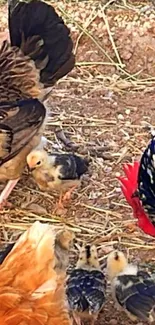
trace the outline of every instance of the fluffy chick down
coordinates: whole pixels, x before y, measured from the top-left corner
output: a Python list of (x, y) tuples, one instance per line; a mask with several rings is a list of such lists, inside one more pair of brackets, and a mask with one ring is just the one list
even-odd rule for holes
[(122, 252), (116, 251), (109, 254), (107, 261), (107, 271), (111, 284), (112, 292), (113, 296), (118, 304), (118, 306), (122, 307), (130, 318), (130, 319), (134, 321), (139, 319), (143, 321), (147, 321), (151, 323), (155, 321), (155, 280), (146, 272), (140, 271), (136, 265), (128, 264), (127, 260)]
[[(92, 323), (93, 325), (98, 316), (98, 314), (104, 305), (105, 301), (106, 282), (104, 274), (101, 270), (100, 265), (98, 260), (97, 251), (95, 246), (86, 245), (81, 248), (78, 261), (75, 269), (71, 273), (68, 279), (67, 284), (67, 289), (66, 291), (68, 299), (70, 310), (71, 310), (76, 321), (78, 317), (81, 319), (85, 318), (92, 319)], [(77, 324), (81, 324), (78, 321)]]
[(55, 249), (56, 263), (56, 267), (55, 265), (56, 270), (64, 272), (67, 268), (69, 265), (69, 252), (75, 238), (75, 236), (74, 232), (71, 231), (64, 228), (64, 229), (61, 230), (57, 232), (55, 242)]
[(27, 164), (29, 169), (32, 173), (34, 179), (41, 190), (45, 191), (49, 191), (56, 190), (65, 193), (68, 189), (76, 187), (80, 185), (81, 181), (81, 176), (88, 171), (88, 162), (84, 159), (74, 154), (61, 154), (57, 153), (49, 154), (43, 150), (33, 150), (27, 157)]

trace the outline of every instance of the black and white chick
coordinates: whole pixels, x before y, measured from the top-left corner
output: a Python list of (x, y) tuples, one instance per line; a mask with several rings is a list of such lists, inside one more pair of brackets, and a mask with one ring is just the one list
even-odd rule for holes
[(66, 292), (69, 304), (69, 308), (76, 323), (79, 325), (81, 324), (82, 320), (89, 320), (91, 325), (95, 325), (94, 324), (98, 317), (98, 315), (105, 303), (106, 281), (104, 274), (101, 270), (98, 258), (96, 246), (92, 245), (87, 245), (80, 248), (80, 252), (76, 267), (71, 273), (67, 281), (67, 287)]
[(72, 191), (81, 184), (81, 176), (88, 171), (88, 161), (85, 159), (77, 155), (69, 153), (63, 154), (59, 153), (55, 153), (49, 154), (44, 150), (33, 150), (27, 157), (27, 162), (28, 168), (31, 172), (34, 179), (37, 184), (42, 191), (49, 191), (56, 190), (60, 192), (59, 207), (63, 209), (63, 202), (70, 199)]
[(142, 320), (151, 323), (155, 321), (155, 280), (146, 272), (140, 271), (136, 265), (129, 264), (123, 252), (119, 251), (115, 251), (110, 253), (107, 259), (107, 274), (111, 284), (112, 294), (117, 304), (118, 308), (123, 309), (127, 314), (132, 321)]

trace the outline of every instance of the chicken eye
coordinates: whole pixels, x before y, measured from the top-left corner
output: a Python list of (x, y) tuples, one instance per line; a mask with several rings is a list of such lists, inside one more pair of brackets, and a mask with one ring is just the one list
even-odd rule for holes
[(41, 163), (41, 161), (39, 161), (38, 160), (37, 165), (40, 165)]

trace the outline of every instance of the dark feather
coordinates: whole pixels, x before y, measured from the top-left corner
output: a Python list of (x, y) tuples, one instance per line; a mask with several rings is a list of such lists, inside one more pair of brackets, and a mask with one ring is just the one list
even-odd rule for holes
[(41, 85), (39, 81), (39, 72), (37, 71), (33, 62), (29, 57), (25, 57), (19, 48), (15, 47), (11, 47), (7, 41), (4, 41), (0, 50), (0, 87), (1, 101), (13, 101), (22, 99), (37, 98), (41, 95), (42, 89)]
[[(155, 138), (153, 138), (148, 146), (144, 152), (141, 159), (140, 164), (138, 178), (138, 194), (143, 206), (148, 214), (150, 219), (153, 225), (154, 224), (155, 226)], [(154, 162), (153, 159), (153, 154), (154, 156)]]
[(0, 252), (0, 264), (2, 264), (2, 263), (5, 259), (12, 249), (14, 247), (15, 243), (10, 243), (5, 247), (6, 248), (1, 251)]
[(90, 271), (82, 269), (76, 269), (74, 270), (73, 270), (67, 282), (67, 288), (66, 292), (69, 304), (71, 310), (74, 310), (80, 312), (88, 311), (90, 314), (98, 312), (101, 309), (105, 302), (105, 295), (106, 283), (104, 274), (100, 271), (96, 270)]
[(1, 165), (11, 159), (19, 153), (29, 142), (36, 134), (40, 128), (44, 121), (45, 116), (46, 112), (43, 104), (42, 104), (36, 99), (31, 99), (27, 100), (22, 100), (15, 102), (0, 102), (0, 161), (0, 165)]
[[(81, 176), (88, 171), (88, 165), (85, 159), (84, 159), (79, 156), (72, 154), (53, 154), (54, 157), (55, 155), (55, 162), (54, 166), (62, 166), (60, 172), (61, 174), (60, 179), (65, 180), (69, 180), (80, 179)], [(51, 155), (52, 157), (52, 154)]]
[(149, 320), (149, 314), (155, 307), (155, 282), (151, 279), (150, 275), (145, 272), (138, 272), (137, 275), (122, 275), (117, 278), (120, 283), (116, 285), (116, 297), (120, 305), (124, 307), (127, 311), (141, 319), (145, 321)]
[(30, 56), (34, 60), (36, 67), (40, 69), (40, 81), (47, 87), (52, 85), (60, 78), (64, 76), (73, 69), (75, 62), (75, 58), (72, 52), (73, 47), (73, 43), (71, 39), (69, 30), (62, 20), (57, 14), (52, 6), (38, 0), (33, 0), (28, 3), (15, 1), (14, 2), (10, 1), (9, 6), (9, 25), (11, 45), (21, 48), (24, 54)]

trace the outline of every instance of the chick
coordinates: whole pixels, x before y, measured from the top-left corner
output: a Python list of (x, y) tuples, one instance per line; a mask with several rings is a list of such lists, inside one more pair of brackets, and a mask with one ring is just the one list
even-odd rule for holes
[(125, 310), (125, 311), (132, 321), (136, 321), (139, 319), (143, 321), (147, 321), (151, 323), (155, 320), (155, 280), (146, 272), (140, 271), (136, 265), (129, 264), (125, 256), (121, 251), (115, 251), (110, 253), (107, 260), (107, 272), (109, 279), (111, 283), (112, 294), (120, 309), (120, 307)]
[(65, 271), (66, 271), (67, 268), (69, 264), (69, 252), (70, 248), (72, 245), (75, 238), (75, 236), (74, 232), (71, 231), (64, 228), (64, 229), (61, 230), (57, 232), (55, 242), (55, 247), (56, 263), (56, 267), (55, 265), (56, 270)]
[(75, 269), (71, 273), (67, 281), (67, 287), (66, 292), (69, 304), (69, 307), (72, 313), (74, 319), (78, 325), (80, 325), (82, 319), (86, 319), (90, 320), (91, 324), (92, 325), (94, 324), (97, 318), (99, 313), (103, 306), (105, 302), (105, 298), (106, 282), (104, 274), (101, 270), (100, 265), (98, 259), (97, 250), (95, 246), (87, 245), (81, 248), (78, 261)]
[[(27, 161), (28, 169), (32, 172), (32, 176), (33, 176), (37, 184), (41, 190), (46, 191), (58, 190), (60, 192), (60, 196), (59, 200), (58, 207), (63, 208), (63, 202), (70, 199), (72, 191), (78, 186), (80, 185), (81, 181), (81, 176), (88, 171), (88, 161), (74, 154), (61, 154), (57, 153), (49, 154), (43, 150), (33, 150), (27, 157)], [(66, 194), (63, 196), (64, 192)]]

